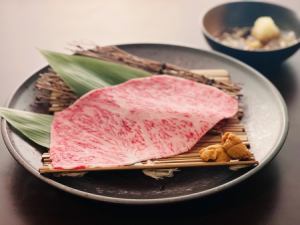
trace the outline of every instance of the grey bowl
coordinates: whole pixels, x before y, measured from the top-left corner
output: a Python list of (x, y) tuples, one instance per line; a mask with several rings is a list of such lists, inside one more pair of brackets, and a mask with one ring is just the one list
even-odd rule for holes
[[(254, 66), (268, 65), (272, 63), (274, 65), (282, 62), (293, 54), (299, 49), (300, 45), (299, 36), (300, 38), (300, 22), (299, 17), (296, 13), (289, 9), (275, 4), (251, 1), (244, 1), (242, 2), (232, 2), (219, 5), (209, 10), (204, 16), (202, 20), (202, 30), (205, 37), (211, 47), (216, 50), (232, 56)], [(269, 16), (273, 18), (280, 29), (287, 30), (293, 30), (296, 34), (298, 41), (296, 44), (288, 47), (275, 50), (265, 51), (249, 51), (231, 47), (223, 44), (215, 37), (228, 28), (237, 27), (252, 26), (256, 18), (261, 16)]]

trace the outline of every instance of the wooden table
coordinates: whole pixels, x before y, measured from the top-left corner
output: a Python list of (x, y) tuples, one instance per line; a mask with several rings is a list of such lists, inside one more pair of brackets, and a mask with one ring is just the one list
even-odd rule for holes
[[(115, 224), (119, 222), (127, 224), (154, 224), (159, 223), (182, 224), (236, 224), (251, 225), (262, 224), (283, 225), (293, 225), (300, 224), (300, 181), (299, 177), (300, 165), (299, 141), (300, 125), (299, 115), (300, 111), (300, 94), (299, 90), (300, 80), (300, 56), (299, 51), (280, 67), (266, 73), (284, 96), (288, 106), (290, 121), (290, 131), (286, 142), (278, 156), (260, 172), (250, 179), (231, 189), (210, 197), (178, 204), (157, 206), (130, 206), (112, 205), (81, 199), (53, 188), (38, 180), (21, 167), (9, 154), (1, 140), (0, 147), (0, 224), (28, 225), (55, 224)], [(38, 1), (30, 0), (24, 1), (2, 0), (0, 10), (0, 44), (1, 48), (0, 73), (0, 104), (3, 104), (15, 87), (34, 72), (46, 64), (35, 48), (43, 48), (62, 51), (69, 44), (78, 41), (86, 43), (111, 44), (141, 42), (171, 43), (200, 48), (209, 49), (201, 34), (199, 23), (201, 15), (210, 7), (221, 2), (217, 0), (205, 1), (187, 0), (143, 1), (139, 0), (87, 1), (74, 0), (63, 3), (59, 0)], [(284, 5), (300, 11), (300, 1), (285, 0)]]

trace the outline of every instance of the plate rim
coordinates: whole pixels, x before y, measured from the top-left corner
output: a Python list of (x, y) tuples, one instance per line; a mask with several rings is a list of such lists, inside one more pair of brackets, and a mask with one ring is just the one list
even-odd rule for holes
[[(98, 201), (123, 204), (133, 204), (137, 205), (146, 204), (158, 204), (171, 203), (204, 197), (227, 189), (244, 181), (259, 171), (273, 159), (280, 151), (287, 137), (289, 125), (288, 112), (286, 104), (282, 96), (273, 84), (258, 71), (246, 64), (232, 57), (215, 51), (210, 51), (198, 48), (181, 45), (153, 43), (132, 43), (128, 44), (120, 44), (119, 47), (142, 46), (153, 46), (185, 48), (192, 50), (200, 51), (206, 54), (223, 58), (251, 71), (253, 73), (269, 87), (271, 92), (275, 95), (280, 104), (281, 113), (283, 116), (282, 126), (280, 138), (276, 141), (272, 150), (269, 154), (265, 156), (265, 160), (255, 167), (242, 175), (230, 181), (215, 187), (202, 191), (174, 197), (170, 197), (147, 199), (122, 198), (112, 197), (90, 193), (73, 188), (48, 178), (42, 175), (36, 170), (26, 161), (23, 158), (15, 149), (9, 137), (8, 130), (8, 124), (5, 119), (1, 118), (1, 132), (6, 148), (16, 161), (37, 178), (47, 183), (56, 188), (81, 197)], [(5, 107), (9, 107), (13, 100), (16, 94), (24, 84), (28, 82), (33, 76), (46, 68), (46, 66), (34, 73), (18, 85), (12, 93), (4, 105)]]

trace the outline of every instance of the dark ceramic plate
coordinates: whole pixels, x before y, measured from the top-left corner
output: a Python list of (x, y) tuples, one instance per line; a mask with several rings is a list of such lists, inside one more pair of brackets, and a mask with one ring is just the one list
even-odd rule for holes
[[(201, 197), (221, 191), (238, 183), (251, 176), (268, 163), (279, 151), (286, 137), (288, 126), (286, 106), (280, 94), (269, 81), (256, 71), (246, 65), (224, 55), (191, 48), (168, 45), (150, 44), (121, 45), (124, 50), (140, 56), (172, 63), (192, 69), (222, 68), (229, 71), (234, 81), (243, 84), (245, 111), (244, 119), (253, 151), (260, 163), (257, 167), (245, 169), (234, 172), (224, 168), (198, 168), (184, 169), (174, 177), (158, 181), (145, 176), (139, 171), (97, 172), (90, 173), (80, 178), (44, 176), (39, 174), (38, 169), (41, 165), (41, 154), (46, 150), (27, 141), (2, 120), (2, 134), (7, 147), (17, 161), (35, 176), (53, 186), (82, 197), (103, 201), (118, 203), (137, 204), (165, 203)], [(26, 80), (14, 93), (8, 102), (7, 107), (31, 111), (35, 93), (34, 84), (38, 77), (39, 71)]]

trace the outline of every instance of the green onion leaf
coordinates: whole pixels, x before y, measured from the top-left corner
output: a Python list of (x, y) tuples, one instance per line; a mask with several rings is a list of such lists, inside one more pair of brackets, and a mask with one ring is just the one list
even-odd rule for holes
[(51, 124), (54, 116), (43, 114), (30, 112), (19, 110), (12, 109), (0, 107), (0, 116), (4, 118), (15, 128), (29, 139), (34, 142), (42, 146), (49, 148), (50, 146), (50, 140)]
[(45, 50), (41, 50), (41, 52), (45, 57), (52, 68), (77, 95), (80, 96), (94, 89), (119, 84), (133, 78), (144, 77), (151, 75), (146, 71), (120, 64), (105, 61), (98, 59), (88, 57), (84, 56), (70, 55)]

